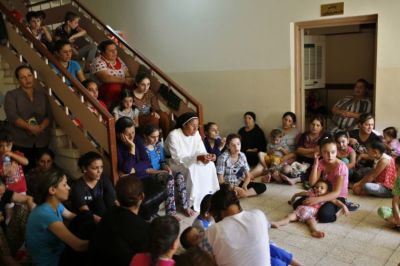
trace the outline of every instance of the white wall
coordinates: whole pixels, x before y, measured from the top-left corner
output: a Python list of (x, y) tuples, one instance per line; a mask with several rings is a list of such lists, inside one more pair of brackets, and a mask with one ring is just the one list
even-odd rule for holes
[[(292, 108), (293, 96), (293, 36), (292, 23), (302, 21), (320, 19), (320, 5), (333, 2), (329, 0), (217, 0), (138, 0), (134, 1), (124, 0), (114, 1), (112, 5), (109, 0), (81, 1), (112, 27), (127, 32), (128, 42), (134, 45), (144, 54), (168, 73), (204, 104), (205, 120), (212, 120), (220, 123), (223, 132), (234, 131), (241, 126), (241, 114), (249, 109), (255, 111), (259, 117), (258, 122), (264, 128), (269, 130), (279, 123), (281, 113)], [(378, 14), (377, 77), (376, 112), (378, 129), (389, 125), (400, 126), (400, 122), (395, 116), (400, 84), (400, 38), (398, 33), (400, 1), (394, 0), (377, 1), (373, 0), (344, 0), (344, 16)]]

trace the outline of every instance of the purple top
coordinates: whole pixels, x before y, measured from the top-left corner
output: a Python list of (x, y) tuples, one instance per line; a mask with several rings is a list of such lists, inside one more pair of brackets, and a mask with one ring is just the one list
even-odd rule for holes
[(135, 155), (132, 155), (129, 150), (129, 147), (127, 146), (118, 139), (117, 142), (117, 158), (118, 170), (126, 174), (130, 174), (133, 167), (137, 177), (142, 178), (147, 177), (146, 169), (151, 168), (151, 164), (146, 151), (144, 145), (142, 141), (139, 137), (135, 137), (134, 141), (135, 145)]
[(337, 177), (339, 176), (343, 176), (343, 180), (342, 187), (340, 192), (339, 197), (347, 198), (348, 194), (348, 181), (349, 181), (348, 177), (349, 171), (346, 164), (342, 161), (338, 159), (338, 166), (332, 171), (328, 173), (325, 172), (326, 167), (326, 163), (324, 160), (320, 160), (319, 163), (318, 168), (321, 172), (321, 176), (323, 180), (328, 181), (332, 186), (332, 188), (334, 188), (337, 182)]
[(209, 154), (215, 154), (217, 158), (221, 155), (221, 149), (220, 151), (219, 147), (221, 144), (221, 139), (219, 139), (219, 138), (215, 140), (214, 147), (211, 147), (210, 143), (209, 142), (207, 137), (205, 137), (203, 141), (206, 149)]

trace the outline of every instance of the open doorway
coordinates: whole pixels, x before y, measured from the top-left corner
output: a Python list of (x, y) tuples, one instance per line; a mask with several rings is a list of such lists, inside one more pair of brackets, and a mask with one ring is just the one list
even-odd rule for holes
[(362, 16), (301, 22), (295, 22), (295, 110), (299, 120), (298, 126), (304, 131), (307, 118), (314, 113), (323, 113), (326, 117), (326, 121), (330, 123), (330, 112), (333, 106), (339, 99), (352, 94), (355, 81), (361, 77), (369, 82), (369, 98), (372, 103), (372, 112), (374, 112), (375, 100), (376, 51), (377, 15)]

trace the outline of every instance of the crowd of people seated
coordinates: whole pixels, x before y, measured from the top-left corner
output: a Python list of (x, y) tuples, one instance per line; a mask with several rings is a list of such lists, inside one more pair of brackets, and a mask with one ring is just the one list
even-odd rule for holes
[[(83, 175), (71, 183), (61, 169), (54, 164), (54, 154), (49, 148), (49, 129), (52, 119), (48, 99), (43, 91), (34, 87), (33, 69), (26, 65), (18, 66), (14, 73), (20, 87), (6, 93), (5, 110), (9, 126), (0, 136), (0, 260), (5, 265), (77, 265), (271, 265), (302, 265), (292, 255), (269, 241), (268, 229), (285, 225), (292, 221), (306, 222), (313, 237), (325, 237), (316, 224), (334, 222), (343, 214), (357, 210), (359, 205), (348, 200), (349, 188), (357, 195), (372, 195), (378, 197), (393, 197), (393, 207), (381, 207), (377, 213), (395, 227), (400, 227), (399, 192), (400, 147), (396, 130), (393, 126), (385, 129), (382, 137), (374, 129), (375, 120), (371, 113), (371, 102), (366, 98), (367, 83), (364, 79), (357, 80), (353, 96), (342, 99), (332, 108), (334, 127), (328, 127), (326, 118), (318, 115), (310, 118), (306, 132), (300, 132), (296, 127), (296, 115), (291, 112), (284, 113), (280, 125), (270, 132), (268, 140), (256, 120), (256, 113), (248, 111), (243, 115), (244, 127), (224, 138), (219, 135), (218, 125), (211, 121), (204, 126), (205, 138), (200, 135), (198, 114), (190, 112), (180, 115), (173, 130), (168, 115), (159, 108), (157, 96), (150, 90), (150, 76), (146, 73), (139, 73), (134, 77), (119, 57), (116, 44), (110, 40), (103, 41), (96, 49), (92, 44), (82, 47), (74, 46), (75, 40), (84, 36), (87, 32), (79, 26), (79, 16), (71, 12), (66, 13), (65, 20), (52, 37), (42, 23), (46, 15), (42, 12), (29, 12), (26, 17), (30, 31), (40, 41), (53, 50), (59, 63), (105, 108), (111, 111), (116, 119), (117, 163), (119, 178), (115, 188), (103, 170), (103, 157), (94, 151), (82, 154), (78, 163)], [(290, 201), (295, 210), (282, 220), (270, 223), (264, 213), (258, 210), (242, 210), (240, 199), (266, 193), (269, 182), (286, 183), (292, 185), (302, 182), (305, 191), (295, 194)], [(180, 235), (180, 219), (176, 214), (181, 210), (186, 217), (199, 213), (193, 224)], [(86, 58), (84, 67), (72, 59), (74, 54)], [(159, 205), (165, 201), (165, 216), (159, 216)], [(177, 256), (179, 241), (186, 250)], [(87, 79), (84, 74), (90, 69), (94, 79)], [(98, 112), (92, 105), (87, 106), (93, 112)], [(56, 74), (60, 74), (59, 68), (53, 66)], [(72, 85), (70, 80), (66, 80), (66, 85)]]

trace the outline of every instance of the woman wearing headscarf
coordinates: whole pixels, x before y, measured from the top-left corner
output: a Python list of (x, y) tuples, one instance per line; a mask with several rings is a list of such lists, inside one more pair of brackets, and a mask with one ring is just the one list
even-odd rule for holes
[(246, 154), (247, 161), (250, 166), (255, 166), (258, 162), (258, 152), (266, 152), (266, 144), (267, 144), (264, 132), (256, 123), (256, 114), (253, 112), (246, 112), (243, 117), (244, 121), (244, 126), (237, 132), (241, 137), (241, 151)]
[(176, 129), (170, 132), (165, 142), (165, 149), (170, 156), (169, 163), (172, 170), (177, 173), (180, 172), (186, 177), (187, 188), (194, 210), (198, 212), (200, 209), (200, 204), (203, 197), (208, 194), (212, 194), (219, 189), (218, 181), (214, 162), (217, 156), (207, 153), (204, 144), (198, 131), (199, 121), (198, 115), (195, 113), (189, 112), (181, 115), (177, 120)]

